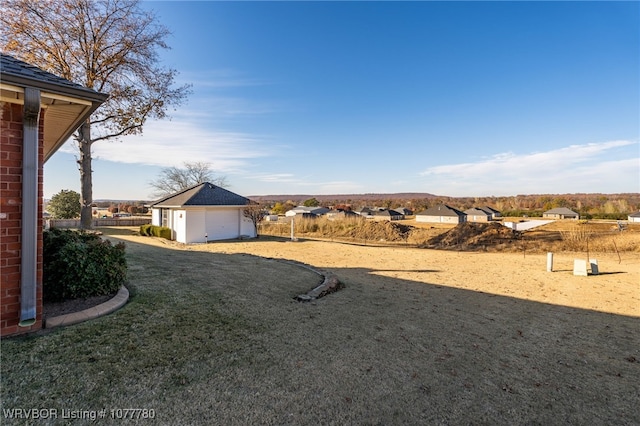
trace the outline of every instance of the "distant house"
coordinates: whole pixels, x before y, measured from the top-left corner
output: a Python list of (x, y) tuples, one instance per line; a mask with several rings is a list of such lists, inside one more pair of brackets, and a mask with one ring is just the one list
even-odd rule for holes
[(579, 220), (579, 214), (565, 207), (559, 207), (561, 208), (556, 208), (543, 212), (543, 218), (556, 219), (568, 219)]
[(351, 217), (358, 217), (360, 216), (356, 213), (350, 210), (336, 209), (338, 210), (331, 210), (324, 215), (330, 220), (336, 220), (343, 219)]
[(406, 217), (406, 216), (410, 216), (413, 215), (413, 211), (409, 209), (404, 207), (400, 207), (392, 210), (394, 211)]
[(387, 220), (391, 221), (396, 220), (400, 220), (404, 219), (404, 215), (394, 210), (383, 209), (379, 210), (373, 212), (372, 217), (375, 220)]
[(246, 217), (243, 212), (247, 205), (252, 204), (249, 199), (210, 183), (204, 182), (165, 197), (150, 204), (153, 225), (169, 227), (172, 231), (172, 239), (182, 243), (200, 243), (209, 241), (231, 239), (242, 237), (256, 238), (256, 231), (252, 220)]
[(306, 217), (310, 217), (310, 215), (316, 216), (320, 216), (330, 211), (330, 209), (325, 207), (316, 207), (298, 206), (286, 212), (285, 215), (287, 217), (299, 216)]
[[(0, 273), (2, 290), (0, 300), (0, 337), (37, 331), (42, 328), (43, 308), (42, 290), (43, 280), (43, 182), (47, 181), (43, 171), (44, 165), (71, 136), (109, 96), (84, 87), (5, 54), (0, 54), (0, 113), (1, 121), (0, 156), (1, 160), (0, 175)], [(32, 52), (37, 55), (43, 52)]]
[(502, 217), (501, 212), (488, 206), (483, 206), (485, 207), (480, 207), (480, 209), (486, 212), (491, 214), (491, 220), (496, 220), (494, 219)]
[(471, 208), (464, 211), (467, 216), (467, 221), (472, 222), (486, 222), (491, 221), (493, 216), (492, 212), (479, 208)]
[(366, 218), (370, 218), (372, 217), (375, 210), (369, 207), (363, 207), (359, 210), (355, 211), (355, 213), (360, 215), (361, 216)]
[(629, 214), (628, 217), (628, 221), (634, 223), (640, 223), (640, 211), (637, 212), (632, 214)]
[(444, 204), (441, 204), (415, 214), (416, 222), (441, 223), (448, 223), (457, 224), (466, 222), (466, 214), (454, 208)]

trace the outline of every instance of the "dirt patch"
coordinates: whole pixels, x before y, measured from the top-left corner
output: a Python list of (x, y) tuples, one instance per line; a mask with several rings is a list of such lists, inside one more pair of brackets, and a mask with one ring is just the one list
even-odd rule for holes
[[(501, 222), (478, 223), (468, 222), (457, 226), (452, 224), (414, 222), (409, 220), (399, 221), (384, 221), (366, 220), (361, 218), (342, 220), (330, 220), (319, 218), (296, 221), (295, 234), (296, 238), (309, 238), (376, 246), (408, 246), (448, 250), (502, 252), (525, 252), (530, 253), (587, 251), (593, 249), (606, 252), (640, 252), (640, 246), (637, 242), (640, 237), (640, 226), (630, 226), (624, 232), (620, 232), (614, 222), (597, 222), (555, 221), (531, 230), (515, 233), (508, 227), (501, 225), (505, 222), (519, 220), (508, 218)], [(262, 224), (260, 231), (260, 235), (287, 237), (290, 233), (290, 225), (285, 223)]]
[(369, 220), (362, 223), (361, 226), (351, 228), (346, 230), (341, 236), (349, 237), (357, 239), (364, 239), (376, 241), (380, 240), (393, 242), (406, 241), (409, 236), (414, 229), (412, 226), (405, 225), (388, 221), (373, 221)]
[(454, 228), (446, 232), (431, 238), (422, 248), (445, 249), (462, 249), (464, 250), (485, 249), (489, 246), (495, 248), (510, 244), (521, 239), (521, 234), (496, 222), (488, 223), (477, 223), (467, 222), (458, 225)]

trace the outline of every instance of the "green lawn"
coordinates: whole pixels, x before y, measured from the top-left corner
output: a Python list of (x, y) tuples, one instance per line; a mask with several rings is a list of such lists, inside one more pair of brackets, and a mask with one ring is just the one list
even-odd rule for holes
[[(164, 424), (208, 424), (214, 413), (227, 420), (237, 418), (238, 412), (225, 412), (222, 401), (242, 396), (250, 389), (238, 389), (231, 395), (230, 383), (240, 375), (260, 375), (272, 367), (274, 362), (261, 336), (280, 322), (278, 312), (305, 309), (292, 298), (316, 286), (320, 277), (310, 271), (287, 264), (243, 255), (219, 255), (171, 250), (128, 243), (129, 285), (132, 295), (129, 303), (114, 314), (85, 323), (32, 336), (2, 340), (2, 408), (6, 410), (14, 408), (56, 409), (60, 418), (63, 410), (86, 410), (138, 408), (155, 410), (155, 421)], [(257, 266), (266, 271), (259, 276), (250, 274)]]

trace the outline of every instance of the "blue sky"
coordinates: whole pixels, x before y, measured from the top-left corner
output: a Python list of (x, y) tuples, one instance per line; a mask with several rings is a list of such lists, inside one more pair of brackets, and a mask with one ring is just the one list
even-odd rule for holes
[[(163, 65), (179, 70), (179, 83), (193, 84), (193, 93), (186, 104), (171, 113), (171, 120), (147, 123), (143, 135), (94, 144), (94, 199), (151, 199), (148, 182), (156, 178), (161, 168), (197, 161), (209, 162), (217, 175), (226, 176), (230, 190), (243, 195), (425, 192), (449, 196), (502, 196), (525, 194), (592, 192), (640, 192), (640, 3), (627, 2), (200, 2), (144, 2), (173, 33), (168, 42), (172, 49), (160, 52)], [(73, 145), (69, 142), (45, 164), (45, 198), (65, 189), (80, 190)]]

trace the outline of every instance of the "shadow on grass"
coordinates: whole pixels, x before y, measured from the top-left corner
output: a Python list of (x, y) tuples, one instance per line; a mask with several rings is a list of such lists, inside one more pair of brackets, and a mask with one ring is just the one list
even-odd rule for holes
[(44, 335), (3, 340), (2, 391), (3, 408), (33, 407), (66, 410), (135, 407), (155, 410), (155, 421), (164, 424), (325, 424), (431, 424), (435, 423), (534, 424), (639, 424), (640, 385), (639, 318), (609, 314), (376, 275), (373, 268), (334, 268), (330, 270), (346, 282), (346, 288), (308, 305), (290, 299), (314, 286), (315, 274), (289, 263), (245, 254), (223, 254), (181, 250), (126, 242), (130, 284), (136, 291), (129, 304), (110, 316)]

